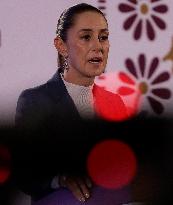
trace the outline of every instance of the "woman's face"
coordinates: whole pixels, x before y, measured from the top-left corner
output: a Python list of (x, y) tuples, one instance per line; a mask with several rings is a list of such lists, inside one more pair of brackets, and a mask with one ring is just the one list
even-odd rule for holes
[(86, 83), (92, 84), (95, 77), (103, 73), (104, 72), (107, 61), (109, 49), (108, 30), (107, 22), (101, 14), (92, 11), (88, 11), (77, 15), (74, 20), (75, 22), (73, 27), (68, 30), (67, 35), (67, 40), (65, 43), (66, 48), (68, 57), (68, 65), (69, 69), (66, 75), (68, 79), (72, 82), (77, 83), (82, 85)]

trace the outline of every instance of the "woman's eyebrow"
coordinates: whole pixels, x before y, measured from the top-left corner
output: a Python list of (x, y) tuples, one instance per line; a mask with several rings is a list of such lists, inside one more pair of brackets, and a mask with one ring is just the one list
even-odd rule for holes
[(110, 31), (106, 28), (104, 29), (99, 30), (102, 32), (108, 32)]
[[(81, 29), (77, 32), (81, 32), (83, 31), (86, 32), (84, 31), (91, 32), (94, 30), (89, 28), (83, 28), (85, 29)], [(106, 28), (102, 29), (100, 29), (100, 32), (108, 32), (108, 29)]]

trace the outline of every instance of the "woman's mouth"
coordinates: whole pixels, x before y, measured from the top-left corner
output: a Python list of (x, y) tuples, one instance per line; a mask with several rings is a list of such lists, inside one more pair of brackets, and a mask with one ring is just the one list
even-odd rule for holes
[(89, 61), (89, 63), (94, 64), (99, 64), (103, 62), (103, 59), (100, 57), (94, 57), (93, 59), (92, 57)]

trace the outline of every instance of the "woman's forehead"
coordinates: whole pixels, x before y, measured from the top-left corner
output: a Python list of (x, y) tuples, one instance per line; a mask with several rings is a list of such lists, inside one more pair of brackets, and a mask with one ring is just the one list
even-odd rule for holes
[(108, 26), (106, 21), (103, 15), (97, 12), (89, 11), (88, 11), (78, 14), (75, 16), (73, 28), (76, 29), (80, 29), (78, 30), (85, 29), (97, 29), (99, 30), (104, 29), (108, 29)]

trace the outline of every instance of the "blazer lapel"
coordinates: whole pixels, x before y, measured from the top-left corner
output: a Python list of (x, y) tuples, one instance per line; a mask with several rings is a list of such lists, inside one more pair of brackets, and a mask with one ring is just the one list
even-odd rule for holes
[(49, 96), (50, 96), (54, 103), (55, 107), (57, 107), (57, 109), (56, 109), (58, 113), (56, 114), (65, 120), (79, 120), (80, 118), (80, 116), (74, 104), (72, 99), (68, 93), (64, 84), (62, 80), (59, 72), (57, 71), (54, 75), (47, 83), (47, 91)]

